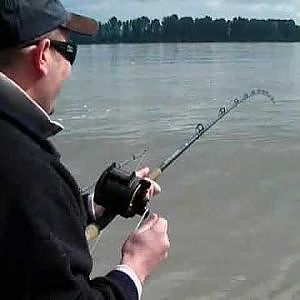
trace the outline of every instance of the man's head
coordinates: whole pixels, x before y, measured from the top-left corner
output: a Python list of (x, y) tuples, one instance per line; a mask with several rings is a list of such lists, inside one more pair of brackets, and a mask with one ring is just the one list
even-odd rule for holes
[(93, 35), (97, 33), (98, 25), (95, 20), (67, 12), (59, 0), (0, 0), (0, 70), (16, 82), (40, 105), (49, 113), (53, 111), (55, 97), (60, 90), (63, 81), (69, 77), (71, 68), (71, 63), (74, 61), (77, 49), (76, 46), (68, 42), (70, 32), (75, 32), (88, 35)]

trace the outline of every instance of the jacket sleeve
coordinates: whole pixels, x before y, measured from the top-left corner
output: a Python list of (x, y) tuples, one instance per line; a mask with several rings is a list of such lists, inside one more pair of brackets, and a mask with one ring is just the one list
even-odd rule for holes
[(3, 203), (1, 214), (0, 233), (1, 240), (0, 259), (2, 274), (6, 274), (6, 278), (2, 285), (4, 289), (12, 285), (16, 287), (7, 294), (13, 299), (39, 299), (72, 300), (76, 299), (103, 300), (133, 300), (138, 299), (138, 293), (134, 283), (127, 274), (117, 271), (111, 271), (107, 276), (90, 279), (90, 275), (92, 267), (92, 261), (85, 235), (85, 229), (88, 219), (79, 190), (73, 178), (59, 161), (31, 159), (27, 157), (21, 163), (14, 166), (13, 170), (0, 170), (0, 198)]

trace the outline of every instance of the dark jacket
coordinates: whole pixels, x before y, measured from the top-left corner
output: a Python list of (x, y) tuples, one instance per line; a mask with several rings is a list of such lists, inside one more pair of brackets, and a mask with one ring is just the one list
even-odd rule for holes
[(87, 223), (87, 212), (78, 187), (75, 181), (67, 169), (61, 164), (59, 155), (47, 138), (60, 130), (59, 126), (53, 122), (16, 87), (1, 75), (0, 82), (0, 234), (0, 270), (2, 274), (0, 284), (2, 295), (6, 295), (5, 299), (112, 299), (138, 299), (137, 291), (133, 282), (126, 274), (118, 271), (113, 271), (105, 277), (100, 277), (93, 280), (89, 278), (92, 266), (92, 261), (85, 235), (85, 230)]

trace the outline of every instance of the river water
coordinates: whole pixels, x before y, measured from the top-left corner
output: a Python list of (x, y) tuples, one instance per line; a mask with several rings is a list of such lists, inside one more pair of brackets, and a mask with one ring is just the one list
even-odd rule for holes
[[(261, 96), (241, 106), (214, 127), (170, 168), (165, 172), (160, 181), (163, 191), (158, 198), (153, 200), (152, 209), (168, 219), (171, 244), (169, 257), (150, 277), (144, 289), (143, 299), (171, 300), (264, 299), (300, 299), (300, 74), (300, 44), (278, 43), (180, 44), (105, 45), (81, 46), (72, 77), (67, 83), (58, 100), (54, 118), (64, 124), (65, 130), (53, 140), (62, 153), (64, 161), (83, 187), (90, 186), (111, 162), (125, 160), (147, 148), (147, 153), (143, 161), (131, 163), (131, 168), (136, 168), (138, 163), (155, 167), (193, 134), (195, 125), (200, 122), (206, 122), (216, 117), (220, 106), (229, 104), (232, 99), (254, 89), (265, 89), (275, 96), (276, 105)], [(139, 220), (125, 220), (118, 218), (104, 231), (98, 247), (93, 256), (95, 261), (93, 275), (104, 274), (119, 261), (121, 243)]]

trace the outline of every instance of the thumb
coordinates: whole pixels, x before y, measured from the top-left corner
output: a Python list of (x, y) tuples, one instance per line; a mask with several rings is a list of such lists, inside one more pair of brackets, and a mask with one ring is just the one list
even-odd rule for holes
[(148, 220), (142, 225), (138, 231), (140, 233), (144, 232), (151, 229), (151, 227), (153, 227), (157, 222), (159, 220), (159, 216), (156, 214), (152, 214)]

